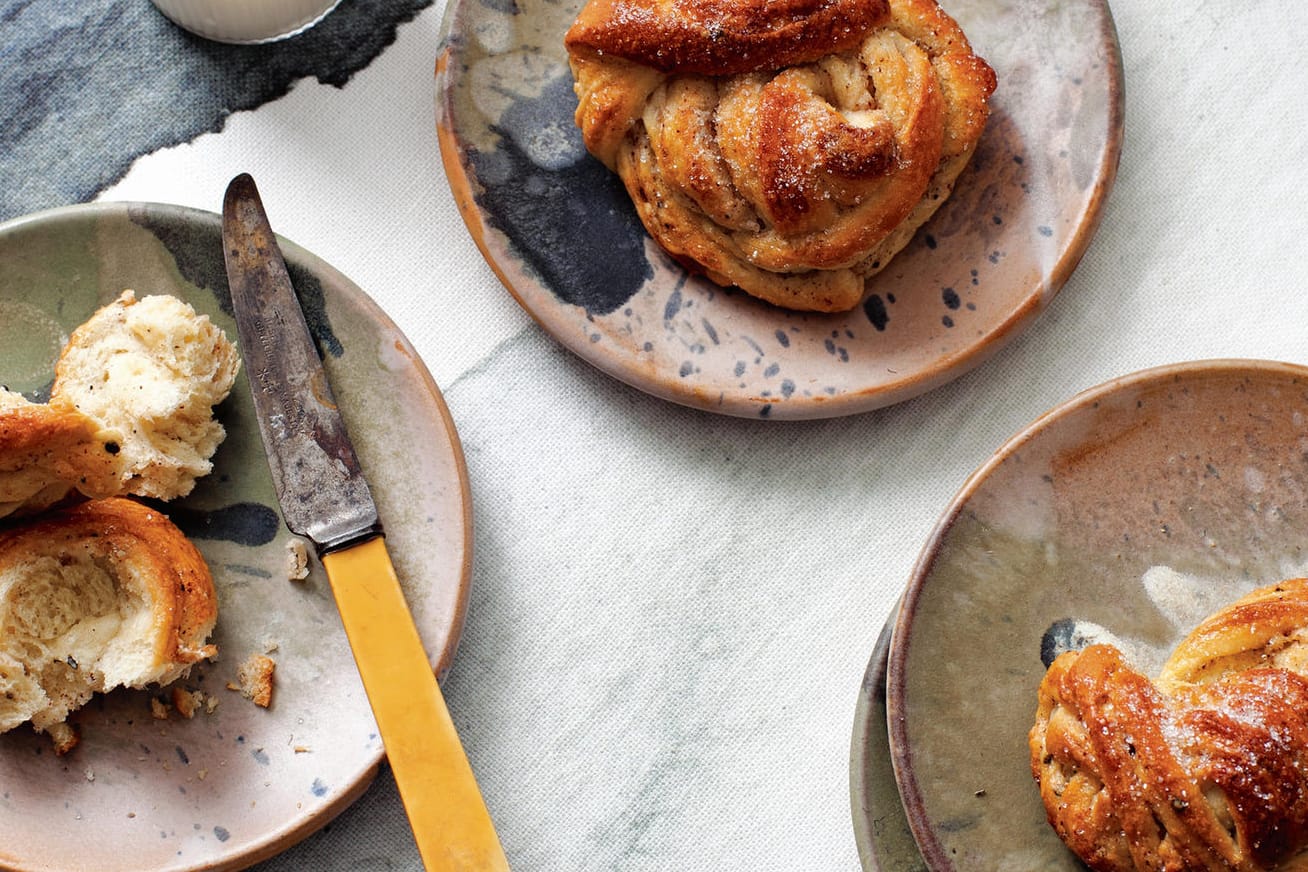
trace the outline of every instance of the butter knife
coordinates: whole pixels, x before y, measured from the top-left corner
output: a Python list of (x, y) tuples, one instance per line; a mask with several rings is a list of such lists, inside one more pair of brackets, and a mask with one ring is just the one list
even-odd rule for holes
[(377, 509), (332, 394), (331, 387), (252, 177), (243, 173), (231, 181), (224, 197), (222, 226), (225, 259), (242, 356), (284, 520), (291, 531), (312, 541), (320, 555), (426, 870), (508, 870), (508, 863), (389, 559)]

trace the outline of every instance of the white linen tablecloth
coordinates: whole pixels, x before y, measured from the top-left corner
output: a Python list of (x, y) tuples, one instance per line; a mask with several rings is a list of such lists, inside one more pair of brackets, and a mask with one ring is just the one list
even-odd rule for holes
[[(1300, 40), (1308, 31), (1308, 5), (1271, 2), (1113, 0), (1126, 75), (1126, 132), (1120, 170), (1097, 236), (1070, 281), (1035, 324), (977, 370), (920, 398), (873, 413), (806, 424), (731, 419), (667, 404), (610, 379), (556, 344), (522, 312), (485, 264), (459, 216), (437, 152), (433, 73), (445, 3), (439, 1), (398, 22), (392, 42), (344, 82), (296, 79), (288, 93), (226, 114), (220, 127), (141, 154), (119, 180), (89, 178), (85, 199), (164, 201), (217, 211), (227, 180), (242, 170), (255, 175), (278, 232), (329, 261), (371, 295), (408, 335), (443, 390), (465, 450), (474, 502), (473, 586), (466, 628), (444, 691), (512, 863), (518, 870), (853, 870), (860, 868), (850, 822), (849, 748), (856, 697), (872, 646), (938, 516), (969, 475), (1015, 432), (1074, 393), (1119, 375), (1168, 362), (1221, 357), (1271, 358), (1308, 364), (1308, 212), (1300, 193), (1308, 160), (1308, 69)], [(257, 867), (265, 872), (420, 868), (393, 783), (387, 772), (326, 830)], [(24, 171), (39, 180), (62, 171), (38, 161)], [(228, 48), (190, 39), (186, 50), (217, 54)]]

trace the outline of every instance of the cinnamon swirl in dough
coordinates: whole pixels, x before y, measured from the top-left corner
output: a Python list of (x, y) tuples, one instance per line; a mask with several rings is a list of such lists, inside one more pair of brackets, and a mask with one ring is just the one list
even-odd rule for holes
[(1180, 643), (1154, 682), (1132, 669), (1113, 646), (1099, 645), (1061, 655), (1050, 667), (1040, 688), (1036, 722), (1029, 736), (1031, 764), (1051, 824), (1068, 846), (1093, 870), (1287, 870), (1308, 868), (1308, 579), (1293, 579), (1254, 592), (1212, 615)]
[(986, 122), (996, 77), (990, 67), (974, 54), (960, 27), (931, 0), (589, 0), (565, 38), (579, 101), (576, 117), (588, 149), (621, 177), (647, 230), (677, 261), (723, 285), (733, 285), (782, 307), (821, 311), (847, 311), (862, 299), (865, 279), (881, 270), (943, 202), (972, 154)]
[(137, 688), (176, 681), (194, 664), (217, 653), (207, 640), (217, 618), (217, 601), (210, 571), (196, 547), (161, 512), (125, 498), (92, 501), (0, 531), (0, 733), (29, 721), (36, 730), (51, 733), (62, 753), (77, 740), (64, 720), (96, 694), (122, 686)]

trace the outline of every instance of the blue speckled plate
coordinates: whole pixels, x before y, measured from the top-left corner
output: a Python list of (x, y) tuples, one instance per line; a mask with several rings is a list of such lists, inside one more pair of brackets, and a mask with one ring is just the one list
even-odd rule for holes
[(1122, 133), (1123, 96), (1119, 47), (1106, 1), (944, 0), (979, 52), (997, 71), (999, 83), (989, 127), (952, 197), (887, 269), (870, 282), (864, 304), (849, 314), (821, 315), (787, 312), (689, 275), (644, 234), (619, 180), (586, 153), (572, 119), (576, 104), (561, 38), (582, 4), (579, 0), (450, 0), (437, 66), (437, 124), (444, 166), (465, 221), (489, 263), (520, 304), (558, 341), (605, 372), (653, 395), (730, 415), (796, 419), (852, 414), (901, 401), (955, 378), (983, 361), (1034, 319), (1066, 281), (1093, 235), (1116, 172)]
[[(75, 718), (83, 733), (80, 746), (63, 759), (51, 754), (49, 740), (22, 727), (0, 736), (0, 868), (28, 870), (213, 870), (243, 868), (286, 847), (329, 821), (369, 785), (384, 752), (324, 575), (316, 562), (307, 581), (288, 581), (285, 550), (291, 537), (281, 522), (244, 377), (218, 413), (230, 434), (215, 456), (215, 471), (189, 496), (164, 508), (198, 545), (212, 568), (219, 596), (218, 661), (199, 666), (183, 684), (219, 700), (217, 708), (188, 719), (153, 720), (147, 691), (119, 691), (95, 700)], [(387, 527), (390, 551), (435, 669), (449, 665), (463, 620), (470, 570), (470, 501), (461, 449), (443, 401), (425, 368), (399, 330), (358, 287), (317, 257), (284, 240), (284, 252)], [(47, 396), (56, 356), (71, 330), (124, 289), (177, 295), (211, 317), (234, 339), (217, 215), (171, 206), (115, 203), (65, 208), (0, 225), (0, 382), (35, 399)], [(275, 703), (262, 710), (226, 687), (242, 659), (268, 650), (277, 662)]]

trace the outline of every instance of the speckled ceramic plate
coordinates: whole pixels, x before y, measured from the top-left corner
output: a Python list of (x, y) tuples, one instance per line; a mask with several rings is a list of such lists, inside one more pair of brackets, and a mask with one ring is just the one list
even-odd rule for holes
[(866, 670), (857, 700), (851, 744), (850, 783), (854, 834), (863, 869), (867, 872), (924, 872), (926, 867), (907, 820), (894, 777), (890, 754), (886, 709), (886, 682), (890, 640), (898, 609), (891, 614), (878, 639)]
[[(201, 548), (213, 572), (219, 596), (218, 661), (195, 668), (184, 684), (219, 700), (213, 712), (155, 721), (148, 692), (119, 691), (95, 700), (77, 716), (83, 742), (65, 758), (51, 754), (49, 740), (22, 727), (0, 736), (0, 868), (31, 870), (210, 870), (240, 868), (272, 854), (314, 831), (353, 801), (370, 782), (384, 753), (324, 575), (317, 564), (305, 582), (287, 580), (287, 533), (282, 523), (243, 375), (218, 414), (230, 433), (214, 458), (215, 470), (187, 497), (164, 508)], [(470, 567), (470, 505), (461, 448), (439, 392), (407, 340), (363, 292), (319, 258), (285, 241), (284, 251), (386, 525), (390, 550), (434, 666), (442, 670), (452, 657), (465, 610)], [(218, 215), (176, 207), (120, 203), (70, 207), (0, 225), (0, 382), (33, 398), (47, 397), (56, 356), (70, 331), (124, 289), (177, 295), (211, 317), (234, 339)], [(277, 663), (274, 705), (265, 711), (226, 688), (242, 658), (269, 649)]]
[(1308, 368), (1271, 362), (1211, 361), (1170, 366), (1127, 376), (1081, 394), (1022, 431), (969, 479), (939, 523), (910, 580), (894, 631), (888, 668), (888, 723), (896, 778), (913, 833), (931, 870), (1083, 869), (1048, 825), (1030, 770), (1026, 738), (1034, 718), (1037, 689), (1047, 664), (1058, 651), (1092, 640), (1113, 641), (1145, 673), (1154, 675), (1176, 642), (1210, 612), (1257, 586), (1306, 573), (1308, 553)]
[(472, 236), (512, 295), (553, 337), (598, 368), (646, 392), (687, 405), (738, 416), (816, 418), (860, 412), (901, 401), (955, 378), (981, 362), (1036, 317), (1064, 283), (1087, 247), (1116, 174), (1122, 134), (1123, 96), (1119, 47), (1106, 0), (947, 0), (944, 4), (999, 75), (992, 117), (972, 163), (949, 201), (870, 285), (863, 305), (848, 314), (820, 315), (787, 312), (688, 275), (647, 238), (618, 179), (586, 153), (572, 119), (576, 104), (561, 38), (580, 7), (580, 0), (451, 0), (446, 13), (444, 42), (437, 64), (437, 123), (445, 170)]

